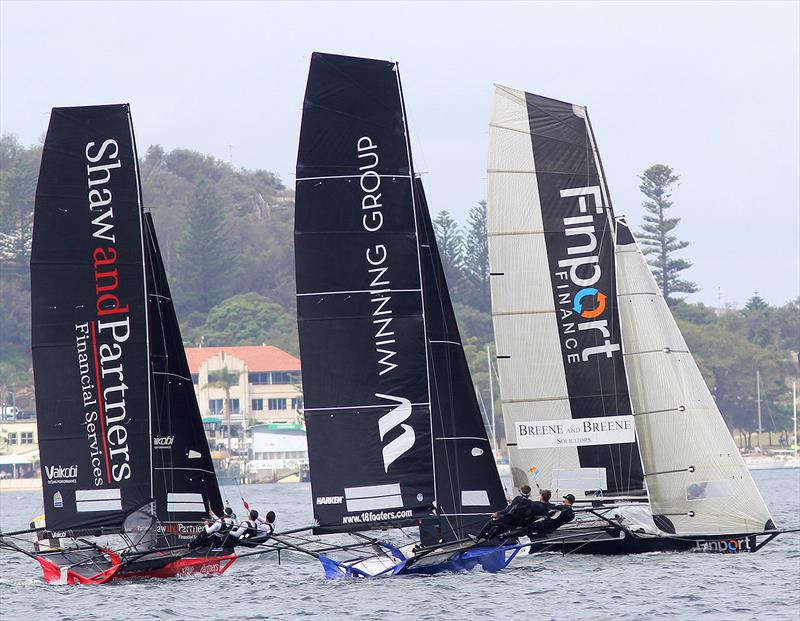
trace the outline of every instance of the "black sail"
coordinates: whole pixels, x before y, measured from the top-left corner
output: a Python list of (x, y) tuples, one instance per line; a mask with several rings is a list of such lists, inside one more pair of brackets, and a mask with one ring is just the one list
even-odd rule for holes
[(314, 512), (318, 532), (365, 530), (380, 523), (410, 524), (427, 515), (435, 500), (425, 332), (412, 187), (412, 171), (398, 75), (395, 63), (315, 53), (312, 57), (304, 103), (297, 167), (295, 236), (297, 307)]
[(210, 510), (218, 515), (222, 515), (223, 505), (197, 401), (175, 311), (151, 215), (145, 212), (145, 260), (147, 279), (153, 418), (153, 467), (154, 493), (160, 533), (166, 536), (168, 545), (175, 545), (184, 540), (193, 538)]
[(297, 170), (297, 196), (295, 230), (298, 318), (313, 499), (318, 532), (365, 530), (381, 525), (423, 524), (422, 541), (454, 540), (479, 529), (489, 512), (504, 505), (504, 497), (464, 356), (420, 179), (415, 179), (398, 69), (396, 63), (314, 53), (312, 59), (304, 105)]
[(488, 514), (506, 505), (505, 493), (497, 470), (463, 348), (444, 273), (421, 179), (415, 178), (415, 202), (419, 231), (425, 317), (429, 347), (431, 400), (431, 411), (433, 423), (438, 513), (440, 517), (438, 533), (423, 528), (423, 542), (432, 544), (432, 539), (455, 540), (479, 531), (488, 518)]
[(148, 346), (141, 209), (135, 144), (128, 104), (53, 109), (44, 147), (36, 195), (31, 270), (32, 346), (45, 511), (48, 528), (55, 530), (122, 529), (126, 518), (142, 509), (147, 516), (152, 499)]

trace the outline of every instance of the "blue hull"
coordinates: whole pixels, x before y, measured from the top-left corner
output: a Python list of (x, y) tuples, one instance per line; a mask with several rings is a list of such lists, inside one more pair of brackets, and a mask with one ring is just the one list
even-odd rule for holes
[[(406, 558), (397, 548), (382, 543), (390, 552), (390, 558), (394, 558), (394, 563), (387, 566), (387, 562), (373, 571), (365, 561), (350, 563), (340, 562), (324, 555), (319, 558), (328, 579), (336, 579), (352, 577), (371, 577), (414, 574), (431, 575), (442, 573), (459, 573), (471, 571), (478, 567), (487, 572), (496, 573), (507, 567), (516, 556), (523, 546), (515, 545), (472, 548), (446, 555), (442, 553), (432, 554), (428, 556)], [(441, 556), (442, 560), (433, 560)]]

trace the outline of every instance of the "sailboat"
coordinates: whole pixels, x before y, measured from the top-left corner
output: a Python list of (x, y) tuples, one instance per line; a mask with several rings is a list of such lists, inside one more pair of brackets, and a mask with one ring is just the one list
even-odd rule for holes
[[(346, 533), (365, 546), (346, 545), (317, 554), (329, 578), (470, 570), (477, 565), (494, 572), (506, 566), (520, 549), (512, 545), (477, 545), (470, 539), (506, 500), (475, 394), (445, 280), (421, 180), (414, 170), (398, 65), (394, 62), (316, 53), (312, 56), (304, 103), (297, 168), (295, 239), (297, 308), (316, 535)], [(403, 528), (419, 533), (410, 544), (399, 546), (366, 533), (380, 531), (399, 533)]]
[(221, 516), (223, 505), (189, 371), (151, 216), (143, 211), (136, 148), (128, 104), (53, 109), (45, 141), (36, 195), (31, 270), (32, 346), (45, 518), (31, 525), (37, 539), (33, 551), (25, 549), (11, 533), (2, 533), (2, 544), (37, 559), (48, 583), (95, 584), (131, 577), (164, 577), (221, 574), (236, 560), (232, 550), (209, 547), (191, 550), (186, 545), (199, 531), (210, 510)]
[(732, 439), (650, 271), (624, 220), (615, 220), (600, 157), (586, 108), (497, 85), (490, 125), (488, 227), (493, 315), (502, 406), (514, 482), (574, 495), (580, 508), (574, 523), (546, 536), (532, 536), (532, 551), (558, 549), (574, 552), (628, 553), (659, 550), (756, 551), (779, 533)]

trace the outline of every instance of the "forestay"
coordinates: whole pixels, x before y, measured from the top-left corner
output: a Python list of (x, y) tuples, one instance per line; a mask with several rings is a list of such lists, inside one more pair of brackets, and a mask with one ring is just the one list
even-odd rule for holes
[(654, 520), (662, 530), (680, 535), (701, 534), (729, 534), (759, 532), (773, 527), (770, 514), (751, 477), (651, 272), (645, 259), (623, 219), (617, 218), (618, 297), (623, 331), (624, 349), (631, 394)]
[(488, 166), (489, 198), (488, 226), (494, 330), (504, 418), (515, 486), (527, 483), (575, 495), (644, 495), (644, 485), (622, 354), (616, 292), (611, 211), (607, 188), (585, 108), (497, 85), (493, 101)]

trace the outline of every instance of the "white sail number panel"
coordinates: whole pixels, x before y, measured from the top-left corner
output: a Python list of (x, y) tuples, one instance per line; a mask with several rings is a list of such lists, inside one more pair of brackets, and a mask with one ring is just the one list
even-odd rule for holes
[(635, 431), (633, 415), (622, 415), (577, 419), (564, 419), (537, 421), (523, 421), (515, 423), (518, 448), (529, 449), (551, 448), (630, 443), (635, 442)]

